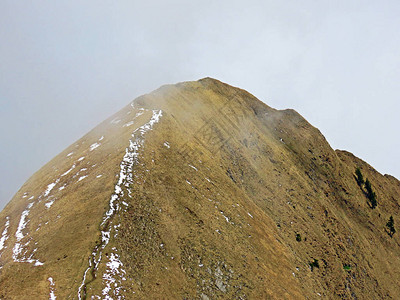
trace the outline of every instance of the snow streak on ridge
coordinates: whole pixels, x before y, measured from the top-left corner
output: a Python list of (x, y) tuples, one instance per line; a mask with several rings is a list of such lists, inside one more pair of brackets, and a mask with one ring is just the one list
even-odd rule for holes
[[(135, 130), (132, 134), (133, 139), (129, 140), (129, 147), (125, 149), (125, 154), (120, 164), (120, 172), (118, 181), (114, 188), (114, 192), (110, 198), (108, 211), (104, 215), (101, 225), (101, 242), (95, 246), (89, 259), (89, 267), (85, 270), (82, 282), (78, 290), (78, 298), (81, 299), (86, 297), (87, 272), (90, 270), (94, 280), (96, 277), (96, 273), (99, 265), (102, 259), (102, 252), (109, 243), (112, 229), (118, 232), (118, 225), (113, 225), (111, 224), (113, 216), (119, 211), (121, 210), (120, 202), (125, 206), (129, 205), (120, 199), (124, 196), (124, 189), (126, 189), (128, 193), (129, 198), (131, 193), (129, 186), (134, 183), (132, 174), (133, 168), (138, 162), (140, 148), (144, 145), (144, 136), (147, 131), (152, 130), (154, 124), (158, 123), (162, 115), (162, 110), (152, 110), (152, 117), (148, 122)], [(107, 288), (110, 283), (110, 276), (116, 274), (116, 271), (109, 273), (106, 277), (106, 286), (103, 292), (103, 296), (110, 291)], [(120, 257), (113, 253), (110, 254), (111, 265), (107, 267), (116, 265), (115, 261)], [(144, 109), (140, 109), (139, 113), (136, 114), (135, 118), (141, 115)], [(114, 282), (114, 289), (116, 292), (116, 282)], [(112, 299), (109, 295), (107, 299)]]
[[(5, 226), (0, 239), (0, 251), (5, 248), (6, 248), (5, 243), (9, 236), (7, 235), (9, 226), (10, 225), (9, 216), (7, 216)], [(3, 252), (1, 252), (0, 254), (0, 258), (1, 256)]]
[[(34, 254), (37, 250), (37, 247), (32, 251), (29, 257), (26, 257), (28, 250), (23, 248), (30, 243), (31, 239), (29, 239), (24, 245), (21, 240), (29, 234), (24, 235), (23, 231), (29, 222), (28, 216), (32, 207), (35, 203), (34, 201), (30, 202), (22, 213), (20, 219), (16, 233), (15, 232), (16, 241), (13, 248), (13, 252), (12, 257), (15, 262), (23, 262), (34, 263), (35, 266), (40, 266), (44, 264), (38, 260), (32, 258)], [(53, 187), (49, 188), (52, 185), (49, 185), (45, 193), (48, 194)], [(33, 199), (32, 197), (29, 199)]]
[(49, 277), (48, 280), (50, 283), (50, 289), (49, 300), (56, 300), (55, 291), (54, 293), (55, 288), (55, 284), (53, 278), (51, 277)]
[(15, 234), (16, 240), (13, 250), (13, 255), (12, 255), (14, 262), (23, 262), (34, 263), (35, 266), (40, 266), (44, 264), (39, 261), (32, 258), (37, 249), (34, 249), (29, 257), (28, 258), (24, 257), (28, 250), (26, 250), (22, 253), (24, 246), (27, 246), (30, 242), (30, 240), (23, 245), (22, 246), (21, 240), (26, 236), (23, 234), (23, 230), (26, 226), (29, 221), (30, 220), (26, 220), (26, 219), (30, 212), (30, 210), (34, 204), (34, 202), (32, 202), (27, 205), (26, 209), (22, 212), (19, 224), (17, 230)]
[(30, 212), (30, 210), (34, 204), (34, 202), (30, 202), (22, 213), (21, 216), (17, 230), (15, 234), (16, 240), (13, 250), (13, 255), (12, 255), (14, 262), (26, 262), (35, 263), (35, 265), (42, 265), (42, 263), (37, 260), (33, 260), (32, 258), (34, 251), (28, 259), (24, 255), (26, 254), (27, 250), (23, 253), (22, 258), (21, 255), (23, 248), (23, 246), (26, 246), (29, 242), (29, 241), (24, 245), (21, 244), (21, 240), (25, 237), (23, 233), (23, 230), (26, 226), (29, 221), (30, 220), (26, 220), (26, 219)]
[[(123, 268), (123, 265), (119, 258), (119, 255), (115, 253), (111, 253), (109, 257), (109, 262), (106, 263), (106, 271), (103, 275), (103, 281), (105, 282), (105, 286), (102, 291), (102, 294), (106, 300), (110, 300), (115, 299), (112, 297), (119, 297), (116, 299), (120, 299), (121, 295), (121, 282), (126, 280), (125, 276), (126, 272)], [(113, 295), (109, 296), (112, 291), (112, 287), (114, 287)], [(116, 252), (117, 250), (115, 247), (111, 249)], [(114, 278), (117, 277), (119, 278)]]
[(46, 197), (50, 194), (51, 190), (55, 187), (58, 182), (59, 182), (60, 178), (59, 178), (53, 183), (49, 184), (44, 194), (45, 198)]

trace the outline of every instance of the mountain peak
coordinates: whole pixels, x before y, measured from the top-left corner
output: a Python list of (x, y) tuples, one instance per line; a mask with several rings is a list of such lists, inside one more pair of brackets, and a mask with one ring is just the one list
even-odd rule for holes
[[(35, 299), (57, 296), (62, 299), (159, 299), (195, 298), (200, 299), (317, 299), (321, 297), (340, 299), (360, 298), (369, 299), (395, 298), (400, 292), (397, 280), (400, 271), (399, 252), (399, 237), (386, 228), (389, 217), (393, 216), (396, 227), (400, 213), (399, 196), (400, 184), (394, 178), (381, 175), (366, 163), (347, 152), (333, 150), (321, 133), (294, 110), (277, 110), (269, 107), (249, 93), (207, 76), (201, 80), (164, 86), (138, 98), (55, 157), (28, 180), (0, 214), (0, 298)], [(357, 167), (370, 184), (378, 204), (371, 208), (371, 192), (357, 180)]]

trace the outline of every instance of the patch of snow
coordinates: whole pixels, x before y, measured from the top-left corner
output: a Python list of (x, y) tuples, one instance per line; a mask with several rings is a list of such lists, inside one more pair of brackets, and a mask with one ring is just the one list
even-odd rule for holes
[(138, 113), (136, 113), (135, 118), (136, 118), (140, 116), (144, 113), (145, 109), (144, 108), (140, 108)]
[(227, 222), (231, 224), (235, 224), (234, 223), (230, 221), (228, 217), (226, 216), (225, 215), (223, 211), (220, 211), (220, 212)]
[[(8, 248), (5, 245), (5, 243), (9, 236), (7, 235), (9, 226), (10, 225), (9, 216), (7, 216), (5, 226), (0, 239), (0, 251), (5, 248)], [(0, 253), (0, 258), (2, 254), (3, 253)]]
[(109, 123), (113, 124), (117, 124), (121, 122), (121, 120), (117, 118), (115, 118)]
[(94, 143), (90, 146), (90, 151), (92, 151), (99, 147), (101, 144), (96, 142)]
[(31, 200), (34, 199), (34, 196), (32, 196), (27, 200)]
[(78, 160), (78, 162), (83, 160), (84, 159), (85, 159), (84, 155), (82, 158), (81, 156)]
[(87, 175), (83, 175), (85, 176), (81, 176), (78, 180), (77, 182), (79, 182), (89, 176)]
[(50, 194), (51, 191), (56, 185), (59, 181), (61, 179), (57, 179), (56, 181), (48, 185), (46, 190), (44, 194), (45, 198), (46, 197)]
[(50, 283), (50, 289), (49, 300), (56, 300), (55, 291), (55, 285), (54, 281), (52, 277), (49, 277), (48, 280)]
[(66, 185), (64, 185), (60, 187), (59, 190), (60, 191), (64, 189), (65, 189)]
[(131, 121), (123, 125), (123, 127), (128, 127), (134, 124), (134, 121)]
[(82, 290), (85, 285), (87, 273), (92, 267), (92, 265), (91, 256), (89, 259), (89, 265), (87, 269), (85, 270), (82, 283), (81, 284), (78, 289), (78, 299), (81, 300), (82, 298), (81, 299)]
[(187, 183), (190, 185), (191, 185), (191, 181), (190, 183), (187, 179), (186, 182)]
[(34, 203), (32, 202), (30, 203), (29, 203), (25, 210), (22, 212), (19, 224), (15, 235), (17, 239), (17, 242), (19, 242), (24, 236), (22, 232), (23, 230), (26, 226), (29, 221), (24, 220), (26, 219), (26, 218), (29, 214), (30, 210)]
[(71, 168), (61, 175), (61, 177), (62, 177), (70, 173), (76, 166), (74, 163), (73, 166)]
[(104, 136), (101, 136), (99, 140), (100, 141), (102, 141), (104, 138)]
[(45, 264), (37, 260), (28, 259), (30, 260), (27, 260), (27, 262), (33, 263), (33, 261), (35, 266), (41, 266)]
[(49, 209), (53, 204), (55, 200), (54, 198), (52, 199), (44, 205), (47, 207), (45, 208)]
[(195, 167), (193, 165), (189, 164), (190, 167), (197, 171), (199, 170)]
[(255, 218), (248, 212), (247, 213), (251, 218)]
[(168, 142), (164, 142), (164, 144), (163, 145), (169, 149), (170, 148), (170, 144)]
[(108, 244), (110, 239), (110, 232), (104, 231), (101, 232), (102, 236), (102, 242), (106, 244)]
[(100, 174), (95, 177), (98, 178), (102, 177), (102, 174)]
[(71, 157), (69, 156), (73, 155), (74, 152), (70, 152), (69, 155), (68, 153), (66, 157)]
[[(126, 272), (123, 268), (123, 265), (120, 259), (118, 254), (112, 252), (108, 258), (110, 260), (106, 263), (106, 267), (107, 267), (106, 271), (103, 275), (103, 281), (105, 285), (102, 291), (102, 295), (105, 297), (103, 298), (108, 300), (116, 299), (121, 299), (121, 281), (126, 280), (125, 276)], [(115, 248), (112, 249), (115, 250)]]
[(123, 127), (128, 127), (134, 124), (134, 120), (138, 117), (142, 115), (144, 113), (144, 109), (142, 108), (140, 108), (138, 113), (136, 113), (135, 117), (129, 122), (123, 125)]
[(210, 178), (209, 180), (206, 176), (205, 178), (206, 180), (211, 183)]
[(23, 248), (23, 246), (28, 245), (29, 241), (24, 245), (21, 244), (21, 240), (26, 236), (22, 233), (28, 223), (27, 217), (29, 214), (31, 209), (34, 204), (34, 202), (32, 202), (27, 205), (26, 209), (22, 212), (19, 224), (16, 233), (15, 232), (16, 241), (13, 248), (13, 255), (12, 255), (14, 262), (23, 262), (34, 263), (35, 266), (40, 266), (44, 264), (41, 262), (32, 258), (37, 249), (33, 250), (31, 254), (28, 258), (24, 257), (27, 251), (26, 249), (22, 254)]

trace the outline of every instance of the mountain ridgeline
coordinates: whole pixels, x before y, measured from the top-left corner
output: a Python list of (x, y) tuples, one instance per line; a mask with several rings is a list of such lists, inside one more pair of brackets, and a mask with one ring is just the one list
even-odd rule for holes
[(210, 78), (169, 85), (138, 98), (62, 152), (33, 175), (21, 188), (0, 214), (0, 299), (300, 299), (397, 299), (400, 294), (400, 239), (396, 229), (400, 221), (400, 182), (392, 176), (380, 174), (365, 162), (346, 151), (333, 150), (319, 131), (293, 110), (274, 110), (247, 92)]

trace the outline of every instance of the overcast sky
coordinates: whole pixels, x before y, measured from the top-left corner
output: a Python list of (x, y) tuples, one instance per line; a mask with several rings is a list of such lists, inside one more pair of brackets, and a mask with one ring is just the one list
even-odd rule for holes
[(110, 1), (40, 0), (30, 1), (0, 0), (0, 210), (31, 175), (53, 157), (102, 121), (140, 95), (151, 91), (164, 84), (198, 79), (209, 76), (247, 90), (275, 109), (294, 108), (323, 133), (333, 148), (345, 149), (365, 160), (382, 173), (388, 173), (400, 178), (400, 117), (400, 1), (281, 1), (207, 1)]

